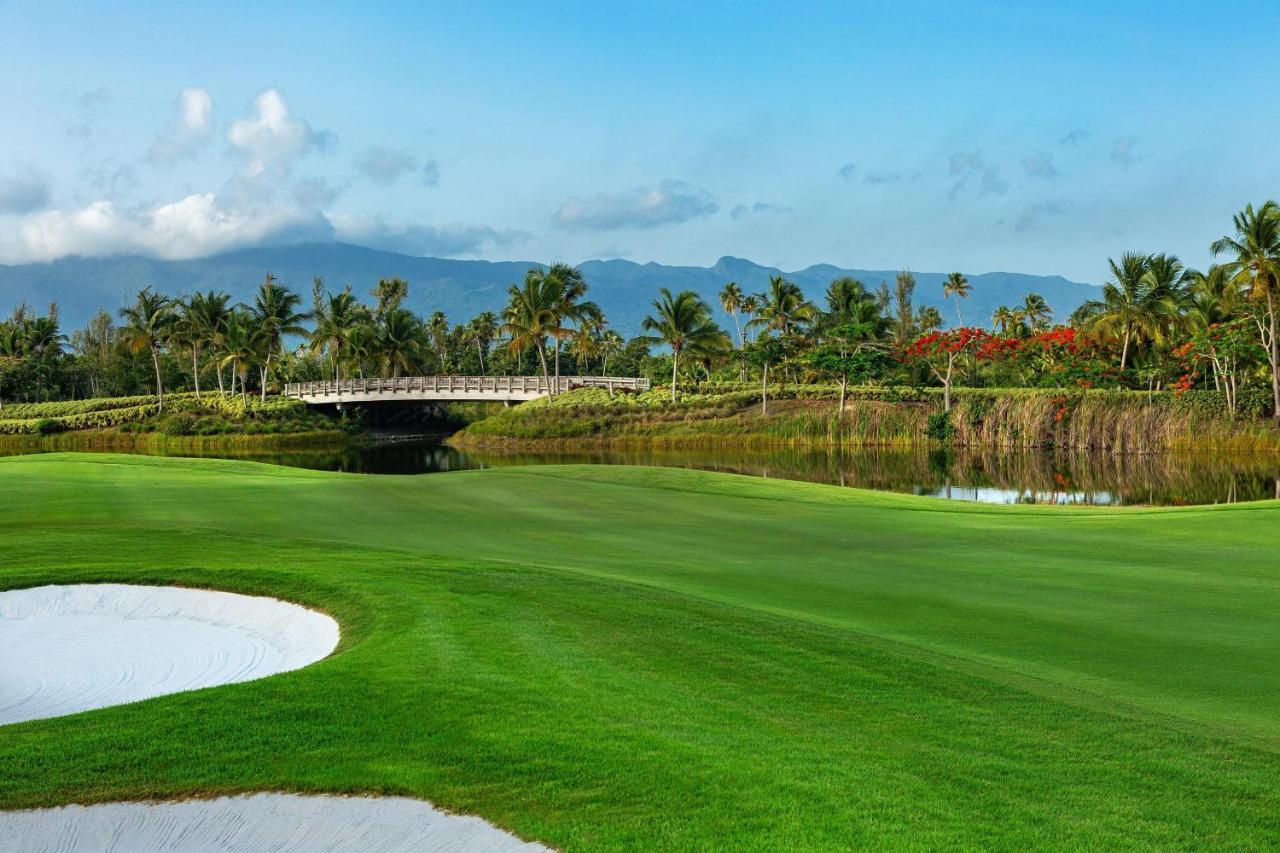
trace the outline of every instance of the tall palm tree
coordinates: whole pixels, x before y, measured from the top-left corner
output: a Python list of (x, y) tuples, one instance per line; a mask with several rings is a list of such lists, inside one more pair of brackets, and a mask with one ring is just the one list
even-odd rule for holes
[[(806, 300), (799, 286), (780, 276), (771, 276), (769, 288), (763, 295), (763, 303), (759, 309), (758, 316), (753, 322), (767, 331), (774, 332), (781, 338), (789, 339), (798, 334), (807, 324), (816, 319), (818, 312), (814, 305)], [(784, 377), (789, 376), (790, 370), (788, 363), (783, 359)]]
[(400, 376), (402, 370), (409, 372), (414, 370), (426, 345), (426, 337), (422, 324), (412, 312), (403, 308), (390, 308), (385, 311), (379, 325), (375, 347), (382, 375), (395, 378)]
[(446, 316), (442, 311), (436, 310), (425, 323), (425, 330), (439, 361), (442, 373), (449, 373), (449, 361), (448, 344), (449, 324)]
[(1251, 204), (1233, 217), (1235, 236), (1224, 236), (1212, 244), (1211, 250), (1215, 255), (1226, 254), (1235, 256), (1223, 265), (1225, 274), (1233, 284), (1241, 290), (1252, 303), (1263, 307), (1264, 314), (1256, 322), (1261, 344), (1267, 352), (1271, 370), (1274, 418), (1280, 424), (1280, 331), (1277, 327), (1280, 296), (1280, 206), (1269, 200), (1256, 210)]
[(739, 348), (743, 348), (745, 344), (742, 324), (738, 316), (743, 310), (744, 296), (740, 287), (736, 282), (730, 281), (724, 285), (719, 294), (720, 305), (732, 318), (737, 328), (739, 343)]
[(614, 330), (610, 329), (606, 329), (601, 336), (600, 343), (600, 348), (602, 359), (601, 376), (608, 376), (608, 362), (610, 354), (623, 348), (625, 344), (625, 342), (620, 334)]
[(175, 317), (171, 300), (148, 287), (138, 292), (135, 303), (120, 310), (121, 317), (125, 324), (121, 331), (122, 339), (133, 353), (146, 349), (150, 351), (153, 364), (158, 401), (158, 411), (163, 411), (164, 399), (159, 358), (162, 346), (167, 343), (172, 333)]
[(288, 335), (301, 335), (307, 333), (302, 323), (309, 315), (299, 311), (300, 297), (282, 285), (272, 274), (268, 273), (256, 294), (253, 312), (259, 327), (266, 350), (265, 356), (260, 365), (262, 387), (261, 396), (265, 399), (273, 358), (283, 350), (283, 338)]
[(522, 283), (511, 285), (508, 291), (508, 304), (504, 310), (501, 332), (509, 338), (508, 348), (514, 353), (522, 353), (533, 347), (537, 353), (548, 394), (553, 396), (558, 392), (551, 382), (547, 354), (547, 339), (554, 329), (559, 329), (556, 311), (558, 295), (541, 270), (531, 269), (526, 274)]
[(498, 332), (498, 319), (491, 311), (485, 311), (473, 318), (468, 325), (469, 334), (476, 345), (480, 363), (481, 373), (487, 376), (486, 356), (492, 343)]
[(1164, 340), (1172, 322), (1179, 314), (1181, 299), (1175, 285), (1182, 268), (1175, 258), (1127, 252), (1118, 262), (1109, 259), (1113, 279), (1104, 285), (1101, 299), (1087, 301), (1074, 312), (1073, 320), (1088, 330), (1120, 340), (1122, 344), (1120, 370), (1126, 370), (1133, 345), (1145, 342), (1160, 342)]
[(673, 403), (677, 401), (677, 379), (681, 353), (687, 349), (693, 352), (707, 352), (726, 342), (726, 335), (713, 320), (710, 306), (693, 291), (686, 290), (674, 296), (667, 288), (660, 288), (659, 299), (653, 302), (654, 312), (642, 321), (642, 330), (655, 333), (645, 338), (651, 343), (666, 343), (672, 348), (673, 362), (671, 392)]
[(1047, 327), (1052, 317), (1053, 311), (1041, 294), (1032, 292), (1025, 295), (1022, 313), (1033, 330), (1041, 330)]
[(948, 276), (943, 285), (944, 298), (955, 298), (958, 326), (964, 327), (961, 309), (961, 301), (970, 295), (972, 288), (970, 283), (961, 272), (952, 272)]
[(603, 324), (604, 314), (596, 303), (584, 299), (588, 286), (581, 272), (577, 267), (564, 263), (553, 263), (546, 271), (534, 270), (542, 276), (544, 291), (547, 295), (554, 318), (553, 326), (549, 330), (554, 346), (554, 372), (558, 386), (560, 373), (560, 352), (562, 340), (571, 339), (587, 323)]
[(220, 367), (230, 367), (232, 378), (230, 393), (234, 396), (238, 379), (242, 402), (248, 406), (247, 381), (252, 368), (261, 365), (270, 354), (270, 341), (268, 332), (257, 317), (245, 310), (235, 310), (228, 315), (225, 321), (221, 347), (222, 355), (219, 362)]
[(48, 360), (62, 355), (64, 351), (63, 346), (69, 339), (60, 331), (55, 304), (46, 316), (30, 318), (24, 322), (20, 330), (22, 350), (35, 360), (36, 394), (38, 399), (43, 399), (44, 383), (47, 371), (51, 370)]
[(750, 333), (753, 327), (754, 319), (761, 307), (762, 301), (759, 295), (752, 294), (742, 297), (740, 310), (742, 315), (748, 319), (744, 327), (744, 334), (748, 339), (748, 343), (751, 336)]
[[(200, 375), (200, 356), (206, 348), (214, 346), (222, 332), (226, 318), (230, 312), (230, 296), (222, 291), (195, 292), (189, 299), (178, 304), (179, 315), (176, 326), (183, 341), (191, 351), (194, 387), (197, 400), (201, 400)], [(221, 387), (221, 370), (217, 376)]]
[(348, 356), (348, 349), (352, 336), (359, 327), (371, 324), (372, 318), (367, 308), (358, 301), (349, 287), (338, 293), (330, 293), (316, 300), (317, 307), (314, 312), (314, 326), (309, 337), (310, 350), (314, 353), (327, 352), (331, 361), (335, 383), (341, 379), (341, 364)]

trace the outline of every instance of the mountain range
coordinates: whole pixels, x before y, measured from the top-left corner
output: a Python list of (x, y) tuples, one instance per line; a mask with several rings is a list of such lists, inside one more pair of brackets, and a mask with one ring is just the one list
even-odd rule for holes
[[(508, 285), (519, 280), (533, 262), (465, 260), (412, 256), (336, 242), (242, 249), (193, 260), (160, 260), (141, 256), (69, 257), (46, 263), (0, 266), (0, 314), (25, 301), (40, 310), (56, 300), (65, 330), (80, 327), (100, 306), (114, 313), (147, 284), (172, 295), (186, 295), (196, 290), (221, 289), (247, 301), (268, 271), (298, 292), (309, 306), (312, 278), (320, 275), (333, 289), (350, 284), (359, 295), (366, 298), (380, 277), (398, 276), (410, 282), (408, 306), (421, 314), (441, 309), (454, 322), (463, 322), (483, 310), (501, 311)], [(800, 285), (811, 299), (820, 300), (828, 283), (838, 276), (851, 275), (873, 289), (883, 280), (892, 286), (895, 270), (846, 269), (823, 263), (788, 272), (726, 255), (710, 267), (678, 266), (620, 260), (590, 260), (579, 265), (590, 286), (590, 297), (602, 306), (612, 325), (625, 335), (636, 333), (659, 288), (695, 290), (719, 310), (717, 294), (726, 281), (736, 281), (746, 293), (764, 291), (771, 275), (781, 274)], [(1095, 296), (1099, 288), (1060, 277), (1000, 272), (967, 275), (973, 292), (960, 306), (967, 324), (986, 326), (998, 305), (1019, 305), (1028, 292), (1043, 295), (1057, 318), (1065, 319), (1080, 303)], [(954, 300), (944, 300), (941, 287), (946, 273), (916, 273), (915, 305), (935, 305), (949, 325), (957, 323)]]

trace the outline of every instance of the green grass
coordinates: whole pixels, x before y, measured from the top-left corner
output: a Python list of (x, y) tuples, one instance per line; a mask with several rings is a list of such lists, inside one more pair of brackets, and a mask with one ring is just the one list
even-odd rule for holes
[(281, 596), (333, 612), (345, 633), (336, 655), (297, 673), (0, 730), (0, 807), (265, 789), (383, 792), (421, 796), (452, 810), (479, 814), (525, 837), (572, 849), (647, 848), (1032, 847), (1259, 848), (1280, 844), (1280, 548), (1276, 548), (1280, 503), (1157, 511), (965, 506), (916, 498), (680, 470), (570, 466), (461, 472), (417, 478), (329, 474), (235, 462), (111, 456), (44, 455), (0, 460), (0, 588), (70, 580), (178, 583)]

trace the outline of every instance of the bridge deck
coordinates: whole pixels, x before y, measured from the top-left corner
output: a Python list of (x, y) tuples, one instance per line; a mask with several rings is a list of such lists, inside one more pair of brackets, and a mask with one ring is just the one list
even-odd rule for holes
[(622, 377), (560, 376), (558, 383), (553, 376), (550, 385), (540, 376), (428, 376), (379, 379), (357, 379), (285, 384), (284, 395), (312, 404), (408, 401), (526, 401), (547, 395), (549, 386), (557, 387), (558, 393), (581, 387), (595, 387), (636, 392), (650, 390), (649, 379)]

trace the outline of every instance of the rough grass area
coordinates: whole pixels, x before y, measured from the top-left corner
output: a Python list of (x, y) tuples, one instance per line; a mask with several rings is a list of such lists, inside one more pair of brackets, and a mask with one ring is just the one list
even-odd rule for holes
[(73, 431), (85, 431), (182, 436), (264, 435), (337, 432), (333, 421), (308, 409), (302, 401), (280, 397), (256, 398), (224, 397), (215, 392), (204, 392), (198, 400), (194, 393), (166, 394), (163, 412), (157, 411), (158, 397), (95, 398), (87, 400), (6, 405), (0, 412), (0, 435), (44, 436)]
[(3, 729), (0, 739), (0, 808), (258, 790), (376, 792), (415, 795), (564, 849), (1116, 848), (1269, 848), (1280, 844), (1280, 656), (1279, 503), (1157, 511), (972, 506), (821, 486), (666, 469), (573, 466), (472, 471), (417, 478), (338, 475), (225, 461), (50, 455), (0, 459), (0, 588), (69, 581), (177, 583), (284, 597), (334, 614), (344, 631), (336, 656), (293, 674)]
[(635, 395), (584, 388), (503, 411), (469, 425), (451, 440), (460, 447), (559, 447), (573, 445), (628, 445), (693, 446), (725, 441), (758, 446), (917, 446), (949, 444), (954, 446), (1155, 452), (1203, 448), (1238, 450), (1280, 449), (1280, 433), (1264, 420), (1253, 397), (1247, 411), (1231, 416), (1220, 393), (1197, 391), (1187, 393), (1040, 389), (955, 389), (953, 411), (943, 419), (941, 388), (849, 388), (844, 412), (837, 416), (838, 387), (791, 384), (770, 390), (769, 414), (762, 413), (760, 389), (724, 383), (686, 389), (674, 405), (668, 388)]

